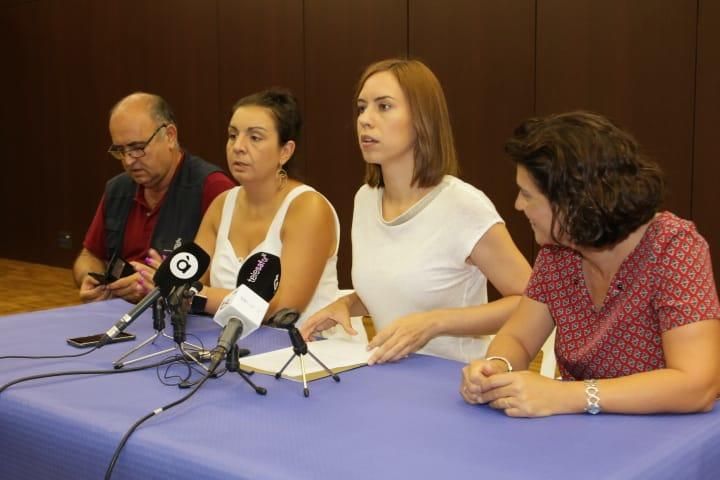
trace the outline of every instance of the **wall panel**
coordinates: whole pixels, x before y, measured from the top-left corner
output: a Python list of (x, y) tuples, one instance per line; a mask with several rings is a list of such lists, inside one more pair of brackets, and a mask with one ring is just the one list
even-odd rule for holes
[(218, 146), (224, 138), (224, 130), (218, 131), (212, 127), (220, 116), (218, 105), (218, 67), (219, 55), (217, 5), (215, 1), (181, 0), (158, 0), (150, 1), (136, 0), (138, 8), (147, 21), (143, 28), (142, 47), (147, 74), (143, 88), (162, 94), (174, 108), (182, 136), (181, 143), (194, 153), (218, 165), (225, 165), (224, 155), (218, 155)]
[[(105, 168), (97, 169), (98, 163), (107, 164), (107, 155), (98, 156), (94, 149), (99, 139), (108, 137), (98, 125), (98, 119), (89, 116), (87, 89), (93, 82), (90, 73), (93, 64), (89, 60), (91, 45), (87, 40), (92, 27), (85, 14), (92, 9), (92, 1), (84, 0), (56, 1), (46, 4), (50, 20), (46, 34), (49, 39), (47, 51), (48, 77), (43, 80), (43, 115), (38, 118), (42, 123), (38, 126), (47, 143), (39, 147), (49, 149), (42, 164), (44, 182), (36, 185), (38, 197), (43, 198), (37, 219), (44, 218), (41, 250), (44, 262), (60, 259), (69, 263), (77, 253), (74, 249), (59, 249), (57, 242), (60, 232), (71, 233), (79, 246), (77, 214), (86, 208), (94, 209), (93, 201), (87, 201), (85, 196), (76, 196), (88, 185), (102, 185), (104, 178), (98, 174)], [(46, 213), (55, 210), (52, 215)], [(102, 148), (107, 148), (108, 141)]]
[(307, 181), (326, 195), (335, 207), (340, 218), (342, 232), (338, 275), (341, 287), (349, 289), (351, 257), (350, 233), (354, 193), (363, 182), (364, 165), (355, 136), (354, 105), (354, 90), (360, 75), (367, 65), (380, 59), (407, 54), (407, 5), (405, 0), (368, 0), (360, 2), (347, 0), (307, 0), (305, 4), (306, 125)]
[(504, 219), (516, 243), (528, 259), (532, 259), (533, 237), (524, 215), (514, 210), (515, 189), (515, 167), (503, 152), (504, 142), (521, 120), (532, 115), (534, 107), (534, 60), (535, 10), (534, 1), (500, 2), (492, 0), (452, 0), (444, 3), (444, 8), (438, 9), (434, 0), (411, 0), (409, 6), (409, 55), (425, 61), (440, 79), (446, 95), (462, 170), (461, 177), (481, 189), (489, 196)]
[[(225, 151), (226, 132), (232, 106), (239, 98), (272, 86), (282, 86), (290, 89), (297, 96), (302, 109), (304, 82), (303, 49), (303, 0), (282, 0), (270, 2), (259, 2), (251, 0), (218, 0), (218, 46), (217, 67), (219, 74), (218, 116), (207, 124), (212, 125), (220, 132), (217, 151), (223, 166), (226, 162)], [(302, 140), (294, 161), (301, 172), (305, 170), (304, 161), (304, 148)]]
[(0, 201), (10, 213), (3, 220), (2, 250), (10, 252), (17, 258), (43, 260), (47, 257), (43, 248), (47, 240), (47, 223), (51, 221), (51, 216), (60, 216), (62, 211), (58, 187), (54, 182), (66, 143), (57, 130), (63, 118), (47, 114), (54, 76), (49, 53), (52, 46), (51, 38), (47, 33), (51, 28), (51, 12), (41, 3), (23, 3), (14, 6), (3, 12), (3, 52), (4, 72), (2, 76), (3, 98), (1, 135), (7, 172), (3, 177)]
[(695, 159), (693, 173), (692, 216), (700, 233), (704, 235), (710, 246), (713, 258), (716, 285), (720, 285), (720, 216), (717, 211), (720, 206), (720, 145), (718, 139), (720, 104), (720, 2), (712, 0), (701, 0), (699, 11), (697, 80), (695, 120)]
[(687, 218), (690, 214), (694, 79), (697, 6), (695, 1), (661, 0), (611, 0), (600, 2), (589, 0), (544, 0), (538, 3), (537, 38), (537, 113), (542, 114), (578, 109), (589, 109), (607, 115), (635, 134), (647, 153), (662, 165), (668, 177), (668, 195), (665, 207)]

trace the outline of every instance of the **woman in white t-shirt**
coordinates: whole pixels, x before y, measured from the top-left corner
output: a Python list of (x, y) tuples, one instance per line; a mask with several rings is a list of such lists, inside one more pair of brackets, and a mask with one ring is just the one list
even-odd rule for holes
[(269, 306), (267, 317), (283, 307), (314, 311), (337, 297), (337, 277), (336, 268), (339, 237), (339, 222), (334, 209), (327, 199), (312, 188), (288, 176), (286, 168), (294, 153), (301, 126), (300, 112), (291, 92), (281, 89), (271, 89), (242, 98), (235, 104), (229, 125), (226, 153), (230, 173), (241, 185), (218, 196), (206, 211), (195, 241), (212, 256), (212, 263), (202, 282), (207, 285), (200, 293), (207, 297), (206, 312), (214, 313), (225, 296), (236, 287), (238, 273), (245, 258), (257, 252), (264, 251), (280, 257), (282, 268), (279, 286)]
[[(489, 342), (487, 336), (496, 332), (517, 305), (531, 272), (530, 266), (517, 248), (490, 200), (478, 189), (456, 178), (457, 161), (444, 94), (435, 75), (420, 61), (392, 59), (370, 65), (361, 78), (357, 91), (357, 130), (359, 145), (366, 163), (366, 183), (355, 196), (352, 232), (353, 265), (352, 270), (354, 293), (337, 300), (308, 319), (301, 330), (306, 338), (338, 323), (353, 335), (349, 316), (371, 314), (378, 333), (367, 348), (377, 348), (369, 360), (370, 364), (396, 360), (416, 351), (466, 361), (483, 356)], [(487, 303), (486, 282), (488, 278), (505, 298)]]

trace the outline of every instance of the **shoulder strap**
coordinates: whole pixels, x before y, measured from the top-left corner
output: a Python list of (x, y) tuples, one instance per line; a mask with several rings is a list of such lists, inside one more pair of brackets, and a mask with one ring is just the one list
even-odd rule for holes
[(237, 196), (241, 187), (240, 185), (229, 190), (225, 198), (222, 210), (220, 222), (217, 235), (218, 238), (229, 238), (229, 231), (232, 220), (232, 218), (237, 201)]

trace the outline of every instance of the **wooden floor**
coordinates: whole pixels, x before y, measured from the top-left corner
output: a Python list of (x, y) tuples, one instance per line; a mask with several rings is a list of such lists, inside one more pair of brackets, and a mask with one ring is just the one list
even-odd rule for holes
[(70, 269), (66, 269), (0, 258), (0, 315), (46, 309), (80, 303), (78, 290), (73, 281)]

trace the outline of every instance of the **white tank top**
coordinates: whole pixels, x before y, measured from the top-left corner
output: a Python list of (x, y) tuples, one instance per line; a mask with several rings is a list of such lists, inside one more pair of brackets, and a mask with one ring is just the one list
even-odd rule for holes
[[(238, 193), (242, 187), (236, 187), (229, 190), (224, 202), (221, 219), (216, 240), (215, 248), (210, 267), (210, 286), (215, 287), (235, 290), (238, 272), (246, 259), (237, 257), (229, 238), (229, 232)], [(308, 316), (334, 301), (337, 295), (338, 286), (337, 277), (337, 261), (340, 233), (339, 221), (335, 210), (330, 202), (325, 199), (332, 210), (335, 222), (336, 243), (334, 253), (327, 261), (318, 285), (309, 303), (297, 323), (298, 326)], [(301, 194), (309, 191), (316, 192), (312, 187), (305, 185), (300, 185), (291, 190), (286, 196), (275, 215), (264, 240), (253, 249), (247, 256), (263, 251), (281, 257), (282, 245), (280, 234), (288, 208), (294, 199)]]

